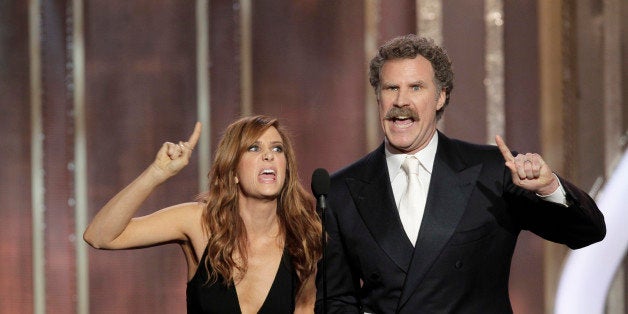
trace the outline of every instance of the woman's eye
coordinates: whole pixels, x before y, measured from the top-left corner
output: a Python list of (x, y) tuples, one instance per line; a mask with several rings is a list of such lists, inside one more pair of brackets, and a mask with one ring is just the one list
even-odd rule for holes
[(283, 152), (283, 147), (281, 146), (276, 146), (271, 149), (275, 152)]
[(256, 152), (260, 150), (260, 147), (259, 146), (254, 144), (254, 145), (249, 146), (248, 151), (252, 152)]

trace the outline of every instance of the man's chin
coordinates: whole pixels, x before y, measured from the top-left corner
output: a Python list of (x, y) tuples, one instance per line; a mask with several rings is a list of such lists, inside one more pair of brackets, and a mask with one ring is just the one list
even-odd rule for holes
[(406, 153), (411, 151), (412, 149), (412, 143), (409, 141), (401, 141), (397, 139), (392, 139), (392, 141), (390, 137), (387, 137), (387, 145), (389, 150), (394, 153)]

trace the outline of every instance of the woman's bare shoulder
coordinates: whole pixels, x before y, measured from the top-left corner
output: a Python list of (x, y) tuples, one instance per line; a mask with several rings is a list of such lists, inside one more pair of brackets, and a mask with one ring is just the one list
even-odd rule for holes
[(202, 218), (205, 207), (205, 204), (201, 202), (188, 202), (175, 205), (170, 208), (181, 221), (183, 227), (191, 227), (195, 229), (202, 226)]
[(175, 205), (170, 208), (170, 209), (177, 214), (173, 218), (179, 219), (177, 223), (185, 235), (188, 239), (188, 243), (199, 258), (204, 249), (207, 243), (208, 236), (203, 226), (203, 214), (206, 204), (199, 202), (188, 202)]

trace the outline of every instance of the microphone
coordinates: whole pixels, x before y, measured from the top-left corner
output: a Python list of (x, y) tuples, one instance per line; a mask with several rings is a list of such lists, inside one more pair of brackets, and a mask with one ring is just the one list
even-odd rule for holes
[(320, 210), (320, 214), (322, 227), (321, 241), (322, 245), (322, 249), (321, 268), (318, 270), (321, 271), (323, 296), (322, 305), (322, 313), (327, 313), (326, 306), (327, 295), (326, 278), (326, 234), (325, 211), (327, 207), (326, 197), (330, 188), (330, 179), (328, 171), (322, 168), (319, 168), (314, 171), (312, 175), (311, 188), (313, 193), (317, 200), (317, 210)]
[(326, 209), (326, 195), (328, 194), (330, 187), (330, 178), (327, 170), (322, 168), (318, 168), (313, 172), (311, 184), (311, 188), (313, 193), (317, 200), (317, 205), (321, 210)]

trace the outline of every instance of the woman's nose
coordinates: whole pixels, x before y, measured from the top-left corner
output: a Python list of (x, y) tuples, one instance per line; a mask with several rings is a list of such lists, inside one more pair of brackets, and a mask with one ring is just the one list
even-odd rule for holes
[(263, 156), (263, 160), (268, 161), (272, 161), (274, 158), (273, 154), (271, 153), (273, 152), (265, 152)]

